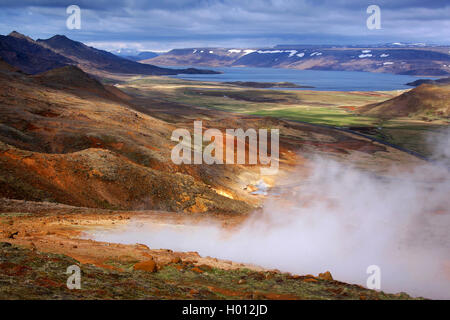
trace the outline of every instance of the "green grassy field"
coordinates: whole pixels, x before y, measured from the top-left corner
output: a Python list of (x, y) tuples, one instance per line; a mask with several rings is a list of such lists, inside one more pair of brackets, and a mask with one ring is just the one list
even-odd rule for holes
[[(384, 120), (374, 116), (362, 116), (357, 113), (358, 108), (368, 104), (385, 101), (401, 94), (404, 91), (362, 92), (349, 92), (298, 90), (279, 90), (244, 88), (213, 82), (190, 81), (165, 77), (144, 77), (133, 79), (120, 86), (124, 91), (143, 90), (145, 96), (167, 102), (231, 112), (301, 121), (313, 124), (350, 128), (383, 140), (419, 153), (426, 156), (430, 155), (431, 151), (427, 145), (428, 137), (435, 135), (443, 127), (448, 126), (448, 122), (437, 119), (433, 121), (425, 121), (413, 118), (407, 118)], [(369, 132), (363, 128), (370, 128)]]
[(344, 127), (351, 126), (373, 126), (377, 125), (378, 120), (375, 118), (359, 116), (359, 115), (350, 113), (337, 108), (315, 107), (310, 107), (298, 106), (300, 107), (282, 109), (268, 110), (263, 110), (251, 113), (255, 115), (276, 117), (277, 118), (282, 118), (301, 121), (316, 124)]

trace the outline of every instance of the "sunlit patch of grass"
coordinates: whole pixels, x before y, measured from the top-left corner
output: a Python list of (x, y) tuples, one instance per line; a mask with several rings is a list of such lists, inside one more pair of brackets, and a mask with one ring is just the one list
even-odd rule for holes
[(430, 144), (430, 139), (440, 136), (440, 130), (448, 126), (440, 124), (436, 124), (404, 119), (396, 119), (383, 122), (382, 126), (386, 141), (398, 145), (426, 156), (431, 156), (435, 150), (432, 144)]
[(431, 152), (427, 146), (427, 136), (448, 123), (436, 121), (423, 121), (414, 117), (398, 119), (386, 120), (373, 116), (363, 116), (358, 114), (358, 108), (365, 105), (385, 101), (405, 92), (400, 90), (377, 92), (350, 92), (299, 90), (281, 90), (240, 88), (216, 82), (191, 81), (167, 77), (145, 77), (124, 83), (124, 91), (131, 90), (128, 84), (142, 91), (147, 97), (187, 106), (191, 106), (223, 111), (301, 121), (314, 124), (342, 127), (375, 127), (379, 132), (375, 137), (428, 156)]
[(345, 127), (343, 126), (374, 126), (378, 121), (376, 118), (359, 116), (345, 111), (334, 108), (314, 107), (299, 107), (297, 108), (293, 108), (270, 110), (263, 110), (251, 113), (251, 114), (263, 116), (268, 116), (306, 122), (316, 124)]
[(31, 216), (32, 214), (33, 213), (21, 212), (2, 212), (1, 214), (0, 212), (0, 217), (18, 217)]

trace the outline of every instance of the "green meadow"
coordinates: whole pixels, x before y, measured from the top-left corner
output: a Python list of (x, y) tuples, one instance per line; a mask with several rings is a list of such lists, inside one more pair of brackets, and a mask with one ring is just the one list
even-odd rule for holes
[(245, 114), (306, 122), (313, 124), (349, 128), (427, 156), (433, 151), (428, 148), (427, 143), (430, 137), (439, 135), (439, 130), (448, 124), (439, 119), (435, 121), (422, 121), (413, 117), (397, 118), (388, 120), (359, 114), (358, 109), (364, 105), (381, 102), (397, 96), (405, 91), (349, 92), (301, 90), (258, 89), (241, 87), (215, 82), (190, 81), (166, 77), (138, 77), (119, 84), (120, 88), (125, 91), (131, 91), (135, 88), (144, 89), (146, 98), (152, 98), (163, 103), (169, 103), (189, 107), (196, 107)]

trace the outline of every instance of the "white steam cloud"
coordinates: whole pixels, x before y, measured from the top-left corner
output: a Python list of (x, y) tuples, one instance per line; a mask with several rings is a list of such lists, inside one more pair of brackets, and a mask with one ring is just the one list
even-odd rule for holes
[(407, 171), (393, 168), (390, 175), (377, 176), (331, 160), (318, 158), (310, 163), (308, 178), (291, 178), (289, 192), (267, 200), (262, 213), (252, 215), (250, 219), (232, 233), (224, 231), (220, 226), (209, 224), (190, 226), (170, 225), (158, 226), (133, 223), (120, 230), (93, 233), (92, 238), (104, 241), (127, 243), (143, 243), (152, 248), (168, 248), (180, 251), (196, 251), (205, 256), (210, 256), (277, 269), (298, 274), (315, 274), (329, 270), (337, 280), (365, 285), (367, 277), (366, 270), (369, 265), (378, 265), (381, 270), (381, 290), (394, 293), (402, 291), (415, 296), (450, 299), (450, 174), (448, 162), (450, 136), (448, 132), (439, 148), (439, 159), (443, 164), (425, 164)]

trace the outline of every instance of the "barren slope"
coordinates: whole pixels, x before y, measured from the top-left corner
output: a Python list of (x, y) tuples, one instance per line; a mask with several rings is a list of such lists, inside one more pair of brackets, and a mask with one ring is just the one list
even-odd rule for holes
[[(1, 172), (2, 182), (1, 195), (15, 198), (41, 200), (45, 199), (82, 206), (126, 208), (164, 208), (168, 210), (202, 211), (216, 209), (220, 211), (245, 212), (250, 209), (246, 204), (220, 195), (200, 181), (196, 181), (190, 176), (175, 173), (180, 169), (170, 162), (170, 137), (173, 126), (130, 109), (108, 90), (95, 80), (91, 79), (79, 69), (67, 67), (36, 78), (18, 74), (0, 73), (0, 81), (2, 86), (0, 111), (1, 115), (0, 137), (2, 141)], [(89, 82), (76, 82), (80, 78)], [(65, 87), (72, 82), (73, 87)], [(96, 178), (103, 182), (95, 183)], [(65, 76), (60, 79), (61, 71)], [(55, 75), (60, 81), (55, 82)], [(50, 79), (51, 83), (44, 83)]]
[(450, 115), (450, 85), (435, 85), (423, 84), (418, 87), (404, 93), (399, 96), (381, 103), (371, 104), (361, 108), (360, 112), (367, 115), (374, 115), (383, 118), (406, 117), (404, 116), (415, 117), (437, 117), (448, 118)]
[[(155, 99), (146, 88), (129, 87), (126, 94), (117, 88), (105, 86), (75, 67), (63, 67), (38, 76), (29, 76), (8, 71), (0, 72), (0, 139), (2, 146), (0, 175), (2, 183), (0, 196), (32, 200), (50, 200), (80, 206), (131, 209), (140, 208), (192, 212), (222, 212), (245, 213), (261, 205), (265, 195), (253, 193), (262, 180), (269, 188), (290, 174), (297, 166), (305, 161), (303, 154), (324, 153), (342, 158), (357, 158), (360, 164), (378, 170), (384, 167), (377, 164), (372, 166), (371, 161), (380, 158), (387, 162), (408, 158), (410, 162), (415, 159), (391, 148), (351, 134), (330, 129), (254, 116), (246, 116), (211, 110), (185, 104), (169, 103), (163, 99)], [(171, 160), (171, 151), (176, 142), (170, 140), (173, 129), (185, 128), (192, 132), (194, 119), (202, 119), (204, 128), (216, 128), (224, 131), (228, 128), (280, 128), (280, 168), (278, 176), (261, 176), (259, 165), (175, 165)]]

